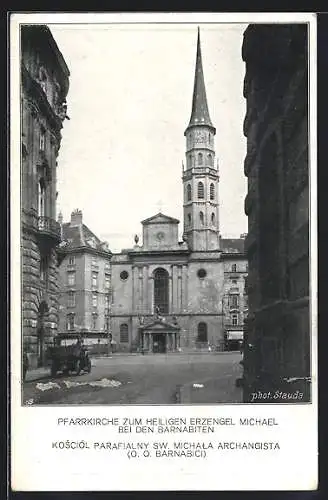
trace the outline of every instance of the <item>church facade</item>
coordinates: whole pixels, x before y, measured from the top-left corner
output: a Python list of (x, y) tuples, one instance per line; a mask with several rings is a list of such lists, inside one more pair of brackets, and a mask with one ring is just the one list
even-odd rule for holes
[[(227, 275), (224, 242), (220, 237), (219, 224), (219, 173), (215, 156), (214, 141), (216, 130), (211, 121), (208, 108), (203, 72), (200, 39), (198, 31), (195, 77), (191, 117), (184, 134), (186, 138), (186, 160), (182, 175), (183, 189), (183, 240), (179, 241), (179, 221), (162, 213), (158, 213), (142, 222), (142, 245), (136, 236), (134, 247), (112, 255), (111, 263), (112, 295), (110, 315), (112, 338), (119, 350), (142, 350), (148, 352), (167, 352), (186, 349), (203, 348), (223, 349), (225, 342), (225, 297), (227, 293)], [(243, 251), (229, 254), (229, 262), (237, 261), (247, 273), (247, 263)]]

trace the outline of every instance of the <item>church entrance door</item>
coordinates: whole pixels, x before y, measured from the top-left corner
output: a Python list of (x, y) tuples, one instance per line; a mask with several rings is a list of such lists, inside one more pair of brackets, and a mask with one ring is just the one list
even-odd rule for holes
[(166, 338), (165, 334), (161, 334), (163, 333), (159, 334), (153, 334), (153, 352), (156, 353), (165, 353), (166, 351), (166, 341), (165, 343)]

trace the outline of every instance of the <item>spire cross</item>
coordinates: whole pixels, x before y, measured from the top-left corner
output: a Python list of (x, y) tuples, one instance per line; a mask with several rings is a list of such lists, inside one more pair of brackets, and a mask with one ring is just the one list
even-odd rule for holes
[(159, 200), (157, 203), (157, 205), (159, 212), (162, 212), (163, 207), (163, 203), (162, 200)]

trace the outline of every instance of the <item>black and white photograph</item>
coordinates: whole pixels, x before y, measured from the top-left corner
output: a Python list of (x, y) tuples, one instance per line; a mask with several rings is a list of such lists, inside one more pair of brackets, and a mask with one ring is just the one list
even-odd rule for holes
[(311, 328), (309, 312), (309, 223), (308, 24), (169, 24), (75, 24), (20, 25), (21, 131), (21, 307), (22, 405), (212, 404), (229, 403), (305, 403), (311, 401)]
[(11, 303), (11, 484), (14, 491), (316, 490), (318, 473), (317, 416), (316, 107), (316, 20), (314, 14), (98, 13), (57, 13), (12, 13), (10, 24)]

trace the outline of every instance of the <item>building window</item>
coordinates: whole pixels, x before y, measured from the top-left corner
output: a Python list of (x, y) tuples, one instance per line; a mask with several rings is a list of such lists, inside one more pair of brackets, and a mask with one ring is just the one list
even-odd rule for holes
[(239, 298), (237, 294), (233, 294), (229, 295), (229, 307), (232, 309), (238, 309), (238, 298)]
[(69, 291), (68, 294), (68, 307), (75, 307), (75, 292), (73, 291)]
[(199, 269), (197, 273), (197, 276), (201, 279), (205, 278), (207, 274), (205, 269)]
[(92, 266), (97, 266), (97, 257), (96, 255), (92, 255), (91, 262)]
[(95, 330), (97, 329), (97, 325), (98, 315), (94, 313), (92, 315), (92, 329)]
[(207, 164), (211, 166), (212, 164), (212, 155), (210, 152), (207, 156)]
[(237, 268), (236, 264), (232, 264), (231, 269), (232, 272), (237, 272)]
[(232, 316), (231, 314), (231, 322), (232, 326), (237, 326), (238, 324), (238, 316), (237, 314), (233, 314)]
[(201, 165), (202, 165), (203, 161), (203, 155), (202, 153), (198, 153), (198, 164)]
[(110, 263), (109, 262), (105, 262), (104, 269), (108, 271), (109, 269), (110, 271)]
[(248, 309), (248, 297), (245, 293), (244, 296), (244, 309)]
[(109, 274), (105, 274), (105, 289), (108, 290), (109, 290), (110, 286), (111, 278)]
[(126, 324), (121, 324), (120, 327), (120, 343), (128, 343), (129, 341), (129, 334), (128, 325)]
[(198, 331), (197, 338), (197, 342), (205, 343), (208, 342), (207, 325), (205, 322), (200, 322), (198, 325)]
[(191, 215), (189, 212), (187, 216), (188, 225), (190, 226), (191, 225), (192, 217), (191, 219)]
[(98, 273), (94, 272), (92, 274), (92, 286), (93, 288), (97, 288), (98, 284)]
[(164, 314), (169, 312), (169, 275), (167, 271), (162, 268), (157, 268), (154, 273), (154, 303), (155, 311), (157, 311)]
[(38, 183), (38, 213), (39, 217), (44, 217), (45, 215), (45, 202), (46, 190), (46, 186), (44, 178), (41, 178)]
[(237, 280), (236, 279), (232, 279), (231, 283), (232, 281), (232, 284), (237, 284)]
[(39, 72), (39, 82), (44, 92), (47, 93), (47, 75), (46, 70), (42, 67), (40, 67)]
[(200, 223), (203, 227), (204, 223), (204, 214), (202, 211), (199, 213)]
[(110, 319), (108, 315), (105, 315), (105, 321), (104, 328), (106, 332), (109, 332), (110, 330), (110, 323), (109, 319)]
[(245, 267), (245, 271), (248, 272), (248, 263), (246, 263)]
[(198, 191), (197, 189), (198, 195), (198, 199), (204, 199), (204, 184), (201, 182), (199, 182), (198, 185)]
[(187, 201), (191, 201), (192, 197), (192, 191), (191, 186), (189, 183), (187, 186)]
[(124, 270), (120, 273), (120, 277), (122, 281), (126, 281), (128, 279), (129, 275), (129, 273), (125, 270)]
[(46, 282), (47, 281), (48, 273), (48, 257), (46, 256), (41, 256), (40, 263), (40, 279), (42, 282)]
[(213, 212), (211, 215), (211, 224), (214, 225), (215, 225), (215, 215)]
[(210, 200), (214, 200), (215, 198), (215, 188), (214, 183), (211, 183), (210, 186)]
[(43, 129), (40, 130), (39, 147), (40, 151), (45, 151), (45, 130)]
[(69, 286), (74, 286), (75, 284), (75, 272), (68, 272), (67, 275), (68, 281), (67, 281)]
[(92, 305), (93, 307), (97, 307), (98, 303), (98, 296), (95, 292), (93, 295), (92, 293)]
[(110, 305), (110, 297), (107, 293), (105, 296), (105, 309), (108, 310)]
[(69, 256), (68, 263), (70, 265), (74, 265), (75, 263), (75, 257), (73, 256)]
[(248, 294), (248, 276), (245, 276), (244, 279), (244, 292)]
[(69, 331), (73, 331), (75, 329), (74, 318), (74, 314), (70, 313), (67, 316), (67, 330)]

